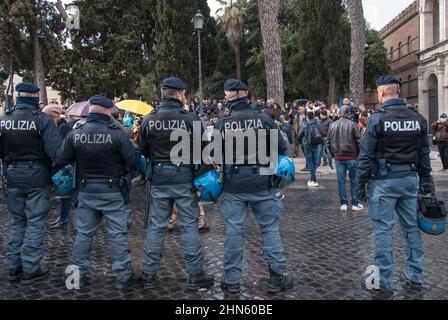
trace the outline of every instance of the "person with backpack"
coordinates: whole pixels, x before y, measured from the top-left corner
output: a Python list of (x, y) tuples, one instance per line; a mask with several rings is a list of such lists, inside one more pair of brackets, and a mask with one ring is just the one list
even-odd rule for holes
[(301, 126), (298, 137), (301, 139), (304, 150), (305, 156), (307, 163), (311, 176), (307, 186), (311, 188), (320, 186), (318, 185), (316, 173), (318, 162), (318, 152), (319, 146), (323, 140), (319, 127), (317, 120), (315, 119), (315, 115), (313, 111), (307, 111), (306, 116), (307, 121)]
[(431, 128), (434, 133), (434, 140), (433, 140), (438, 147), (440, 156), (443, 166), (442, 173), (448, 174), (448, 117), (445, 113), (441, 115), (439, 120), (431, 124)]
[(339, 111), (340, 119), (332, 124), (330, 126), (328, 134), (329, 143), (331, 152), (334, 156), (336, 167), (338, 183), (338, 187), (341, 204), (340, 211), (348, 211), (348, 203), (346, 187), (346, 176), (348, 171), (350, 180), (352, 200), (352, 211), (359, 211), (363, 210), (363, 206), (359, 203), (357, 191), (357, 183), (356, 179), (357, 169), (357, 160), (360, 149), (360, 140), (361, 138), (358, 126), (354, 121), (350, 120), (351, 114), (351, 110), (349, 106), (342, 106)]

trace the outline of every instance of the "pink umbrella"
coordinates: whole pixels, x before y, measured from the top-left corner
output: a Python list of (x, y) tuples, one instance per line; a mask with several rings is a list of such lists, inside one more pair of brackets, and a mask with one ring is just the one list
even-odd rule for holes
[[(72, 105), (66, 110), (65, 114), (69, 116), (76, 117), (87, 117), (90, 107), (90, 102), (88, 101), (82, 101), (84, 102), (79, 102)], [(115, 104), (112, 110), (113, 113), (119, 112), (119, 110)]]
[(72, 105), (66, 110), (65, 114), (69, 116), (76, 117), (87, 117), (88, 112), (89, 114), (90, 103), (89, 101), (86, 101), (82, 102), (76, 103)]

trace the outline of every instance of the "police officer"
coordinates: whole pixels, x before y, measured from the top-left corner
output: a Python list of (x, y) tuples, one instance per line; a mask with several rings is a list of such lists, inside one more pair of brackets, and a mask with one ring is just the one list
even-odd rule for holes
[[(224, 292), (230, 294), (236, 294), (240, 292), (240, 283), (242, 271), (243, 249), (243, 232), (249, 205), (253, 211), (262, 232), (264, 256), (269, 266), (270, 280), (267, 288), (269, 292), (276, 293), (293, 288), (293, 278), (284, 273), (287, 267), (287, 262), (284, 255), (279, 232), (278, 222), (283, 210), (283, 205), (280, 199), (276, 197), (276, 191), (271, 182), (271, 176), (262, 172), (266, 169), (260, 162), (261, 144), (256, 142), (256, 149), (249, 148), (247, 140), (244, 147), (244, 154), (239, 154), (233, 150), (226, 150), (228, 143), (222, 142), (225, 146), (224, 187), (225, 196), (221, 206), (221, 212), (226, 222), (226, 234), (224, 262), (224, 274), (221, 279), (221, 287)], [(217, 128), (226, 137), (228, 132), (253, 133), (255, 137), (265, 129), (267, 139), (270, 131), (279, 129), (268, 115), (256, 111), (251, 108), (248, 98), (248, 88), (242, 81), (232, 79), (225, 82), (224, 88), (227, 102), (231, 111), (230, 115), (222, 119)], [(286, 145), (280, 133), (278, 133), (278, 153), (282, 155), (286, 154)], [(256, 159), (255, 164), (251, 164), (249, 159)], [(269, 139), (265, 142), (269, 146)]]
[(395, 221), (394, 211), (396, 212), (407, 243), (407, 254), (404, 271), (401, 278), (406, 284), (418, 288), (422, 286), (423, 280), (423, 255), (422, 242), (417, 220), (417, 197), (420, 183), (421, 190), (426, 193), (434, 192), (434, 186), (431, 175), (430, 152), (428, 137), (427, 121), (417, 111), (407, 108), (404, 100), (399, 98), (401, 82), (392, 76), (383, 76), (378, 79), (378, 98), (382, 106), (380, 110), (371, 116), (367, 125), (367, 131), (364, 137), (359, 158), (357, 178), (360, 199), (365, 198), (366, 183), (369, 209), (369, 215), (373, 222), (375, 247), (374, 260), (374, 265), (379, 268), (380, 276), (380, 292), (388, 294), (394, 293), (393, 271), (394, 267), (392, 231)]
[(152, 169), (152, 180), (149, 197), (150, 201), (150, 213), (148, 233), (144, 251), (143, 268), (145, 280), (144, 284), (146, 288), (154, 288), (157, 274), (163, 254), (163, 244), (175, 201), (178, 212), (178, 221), (182, 230), (181, 240), (182, 244), (182, 253), (187, 265), (187, 272), (189, 276), (187, 287), (191, 291), (203, 288), (209, 288), (214, 285), (214, 277), (206, 274), (203, 269), (203, 254), (198, 231), (199, 208), (193, 185), (194, 169), (190, 162), (174, 164), (170, 156), (171, 150), (179, 142), (170, 140), (171, 133), (176, 130), (186, 130), (190, 135), (190, 141), (192, 141), (193, 122), (198, 121), (200, 127), (200, 121), (198, 117), (184, 109), (186, 84), (179, 78), (171, 77), (164, 80), (162, 84), (163, 102), (144, 121), (142, 125), (139, 139), (142, 154), (151, 160)]
[(64, 165), (75, 162), (79, 204), (76, 211), (75, 222), (77, 234), (71, 258), (71, 264), (80, 268), (80, 286), (86, 285), (87, 274), (91, 266), (90, 256), (93, 238), (103, 218), (105, 219), (105, 226), (111, 242), (112, 269), (116, 273), (117, 277), (115, 288), (119, 290), (140, 283), (140, 278), (133, 270), (130, 252), (128, 248), (128, 210), (125, 203), (126, 193), (123, 176), (127, 173), (125, 168), (133, 169), (137, 167), (139, 154), (132, 144), (128, 135), (115, 124), (111, 116), (113, 101), (101, 96), (94, 96), (89, 99), (91, 107), (85, 124), (69, 132), (57, 154), (56, 159), (57, 164)]
[(12, 217), (11, 232), (6, 254), (6, 259), (9, 269), (9, 281), (20, 281), (24, 284), (32, 284), (36, 281), (48, 277), (49, 270), (41, 265), (43, 254), (43, 241), (45, 226), (45, 219), (50, 209), (50, 188), (51, 184), (50, 175), (53, 160), (60, 141), (57, 128), (53, 121), (39, 110), (39, 89), (36, 85), (29, 83), (19, 83), (16, 87), (18, 95), (14, 109), (0, 120), (0, 151), (3, 162), (7, 169), (7, 205)]

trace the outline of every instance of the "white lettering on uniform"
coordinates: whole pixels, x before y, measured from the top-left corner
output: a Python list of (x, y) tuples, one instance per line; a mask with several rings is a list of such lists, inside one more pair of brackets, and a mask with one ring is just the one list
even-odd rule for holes
[(187, 126), (185, 121), (183, 120), (158, 120), (154, 121), (149, 121), (148, 126), (150, 131), (154, 129), (159, 131), (180, 130), (187, 130)]
[(79, 133), (74, 135), (74, 141), (76, 145), (76, 143), (87, 144), (112, 144), (112, 138), (110, 134), (79, 134)]
[(2, 120), (0, 123), (0, 128), (3, 129), (17, 131), (37, 131), (37, 127), (35, 122), (34, 121), (20, 120)]
[(249, 119), (247, 120), (235, 122), (226, 122), (225, 125), (225, 130), (231, 130), (236, 131), (240, 130), (257, 129), (264, 129), (262, 121), (259, 119)]
[(399, 132), (406, 132), (419, 131), (421, 130), (420, 123), (417, 121), (385, 121), (384, 124), (384, 131), (386, 132), (390, 131)]

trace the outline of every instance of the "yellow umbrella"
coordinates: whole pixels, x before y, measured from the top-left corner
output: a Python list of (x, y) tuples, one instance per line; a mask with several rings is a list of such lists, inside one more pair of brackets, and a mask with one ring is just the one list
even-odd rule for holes
[(145, 103), (141, 101), (135, 100), (125, 100), (116, 104), (117, 107), (121, 110), (129, 111), (130, 112), (141, 115), (146, 115), (150, 113), (154, 109), (152, 106)]

